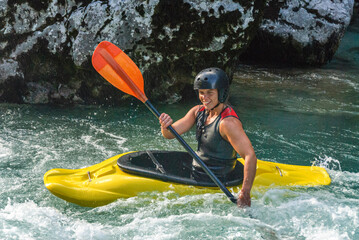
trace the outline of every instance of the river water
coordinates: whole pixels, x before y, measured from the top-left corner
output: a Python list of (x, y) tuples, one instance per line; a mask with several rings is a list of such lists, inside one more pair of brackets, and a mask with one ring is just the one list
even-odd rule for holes
[[(61, 107), (0, 104), (0, 239), (244, 239), (359, 239), (359, 55), (358, 44), (359, 28), (357, 23), (348, 30), (333, 61), (323, 68), (309, 69), (274, 69), (240, 65), (231, 89), (231, 103), (239, 115), (259, 159), (290, 164), (324, 166), (332, 178), (332, 185), (317, 187), (272, 188), (265, 191), (252, 191), (252, 205), (251, 209), (238, 209), (221, 193), (181, 197), (172, 192), (162, 193), (147, 193), (128, 199), (121, 199), (111, 204), (97, 208), (85, 208), (63, 201), (48, 192), (43, 183), (43, 174), (51, 168), (79, 168), (92, 165), (120, 153), (133, 150), (160, 149), (165, 150), (183, 150), (175, 140), (166, 140), (161, 137), (157, 120), (136, 98), (120, 107), (91, 106)], [(193, 103), (167, 105), (155, 103), (159, 111), (167, 112), (177, 119), (187, 112)], [(196, 146), (194, 131), (183, 136), (192, 148)]]

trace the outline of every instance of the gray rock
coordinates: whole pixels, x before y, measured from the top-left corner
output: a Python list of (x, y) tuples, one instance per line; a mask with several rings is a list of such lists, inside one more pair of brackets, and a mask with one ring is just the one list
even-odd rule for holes
[(256, 37), (243, 57), (252, 61), (268, 63), (272, 62), (277, 63), (282, 63), (291, 65), (320, 66), (331, 60), (338, 47), (341, 40), (350, 22), (353, 11), (354, 0), (345, 0), (341, 1), (327, 0), (284, 0), (280, 1), (270, 0), (267, 4), (262, 22)]
[[(121, 101), (123, 95), (108, 85), (93, 69), (90, 62), (92, 53), (99, 42), (103, 40), (111, 41), (122, 49), (137, 63), (145, 78), (147, 95), (156, 99), (161, 98), (171, 102), (180, 100), (184, 91), (191, 85), (193, 76), (204, 67), (217, 66), (224, 68), (231, 74), (239, 56), (251, 40), (258, 26), (265, 1), (205, 0), (179, 0), (89, 1), (69, 0), (25, 1), (0, 1), (0, 87), (6, 87), (11, 77), (16, 77), (23, 89), (18, 89), (18, 102), (51, 103), (68, 98), (71, 103), (74, 95), (88, 103), (116, 102)], [(44, 92), (45, 80), (52, 86), (64, 85), (71, 90), (71, 94), (50, 93), (51, 89)], [(3, 101), (7, 101), (4, 96), (0, 96)], [(35, 83), (39, 83), (40, 88), (36, 87)]]
[(29, 92), (23, 99), (25, 103), (34, 104), (40, 104), (49, 103), (49, 99), (48, 95), (50, 94), (50, 90), (52, 87), (50, 83), (44, 83), (44, 85), (34, 82), (27, 82), (26, 84)]
[(359, 0), (355, 0), (354, 5), (353, 15), (352, 20), (357, 19), (359, 16)]

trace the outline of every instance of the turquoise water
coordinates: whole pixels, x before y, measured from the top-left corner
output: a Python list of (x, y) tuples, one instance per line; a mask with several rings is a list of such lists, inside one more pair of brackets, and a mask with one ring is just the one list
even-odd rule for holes
[[(301, 239), (359, 239), (359, 137), (359, 53), (351, 39), (357, 39), (359, 30), (352, 26), (334, 60), (322, 69), (272, 69), (256, 67), (240, 66), (231, 89), (231, 104), (235, 107), (254, 146), (258, 159), (291, 164), (324, 166), (333, 180), (330, 186), (313, 187), (273, 188), (266, 191), (252, 191), (252, 209), (238, 209), (221, 193), (182, 197), (172, 192), (162, 193), (147, 193), (128, 199), (121, 199), (109, 205), (93, 209), (80, 207), (66, 202), (50, 194), (44, 187), (42, 177), (47, 170), (54, 168), (78, 168), (89, 166), (126, 151), (152, 149), (183, 150), (175, 140), (166, 140), (161, 137), (157, 121), (145, 107), (135, 100), (118, 107), (82, 106), (62, 108), (58, 107), (0, 104), (0, 239)], [(154, 103), (159, 111), (168, 112), (176, 119), (182, 116), (192, 105), (188, 103), (169, 105)], [(194, 131), (183, 136), (191, 147), (196, 147)]]

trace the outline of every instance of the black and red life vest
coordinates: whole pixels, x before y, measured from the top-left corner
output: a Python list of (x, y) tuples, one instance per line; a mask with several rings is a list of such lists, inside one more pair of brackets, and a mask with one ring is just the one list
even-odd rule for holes
[[(220, 178), (224, 177), (233, 170), (236, 164), (237, 157), (234, 149), (231, 144), (227, 141), (220, 135), (219, 128), (220, 122), (224, 119), (228, 117), (234, 117), (239, 119), (237, 115), (234, 110), (230, 106), (226, 106), (219, 115), (211, 124), (205, 125), (207, 114), (204, 106), (201, 105), (196, 117), (196, 136), (198, 143), (197, 153), (203, 161), (213, 172), (216, 176)], [(193, 164), (195, 170), (202, 171), (199, 165), (194, 161)]]

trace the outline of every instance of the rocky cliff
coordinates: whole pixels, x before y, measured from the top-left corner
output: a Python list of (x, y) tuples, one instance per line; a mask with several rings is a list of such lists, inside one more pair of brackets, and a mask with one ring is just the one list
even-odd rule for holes
[(91, 54), (98, 43), (104, 40), (111, 41), (127, 53), (140, 68), (144, 76), (146, 93), (151, 98), (174, 102), (193, 94), (191, 85), (194, 75), (203, 68), (211, 66), (221, 67), (231, 76), (240, 61), (273, 61), (304, 65), (322, 65), (331, 59), (350, 21), (354, 4), (354, 0), (332, 1), (299, 1), (289, 0), (285, 1), (263, 0), (252, 1), (238, 0), (207, 1), (195, 0), (124, 0), (120, 1), (42, 0), (37, 1), (23, 0), (0, 0), (0, 102), (69, 104), (76, 103), (110, 103), (119, 104), (126, 96), (111, 86), (98, 75), (91, 66)]

